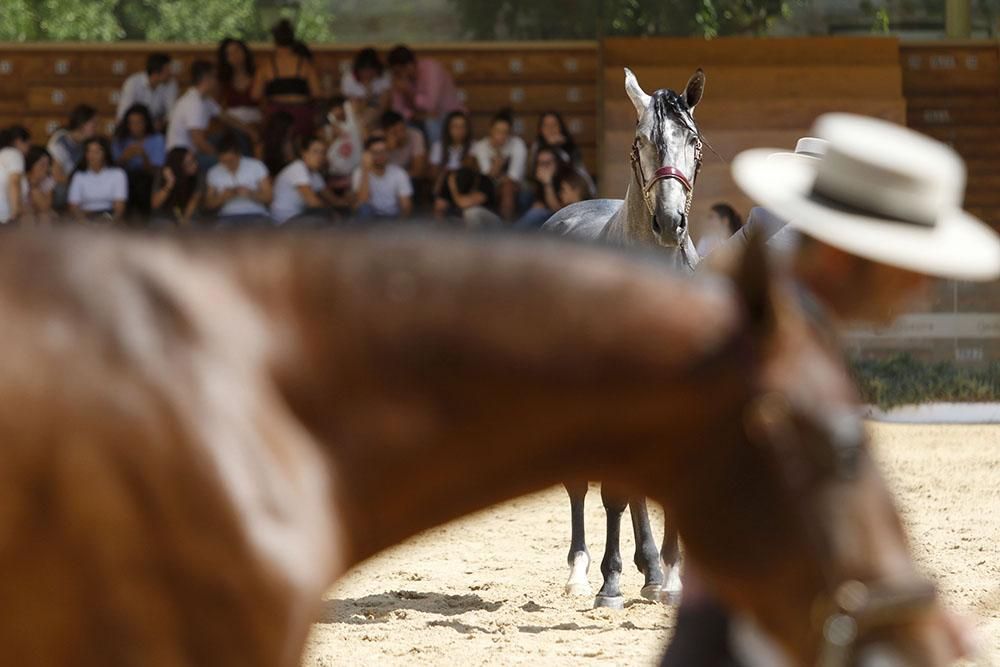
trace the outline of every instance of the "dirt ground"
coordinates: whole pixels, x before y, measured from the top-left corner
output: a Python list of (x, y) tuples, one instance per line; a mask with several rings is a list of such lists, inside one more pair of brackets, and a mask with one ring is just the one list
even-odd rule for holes
[[(303, 666), (362, 665), (508, 665), (655, 664), (673, 626), (672, 609), (640, 599), (641, 576), (631, 567), (624, 574), (625, 610), (591, 610), (592, 599), (563, 597), (569, 530), (568, 500), (560, 487), (491, 508), (464, 520), (428, 532), (356, 568), (329, 592), (321, 621), (315, 625)], [(950, 605), (975, 617), (991, 662), (1000, 665), (1000, 426), (916, 426), (871, 424), (876, 452), (899, 499), (914, 538), (916, 557), (937, 580)], [(594, 562), (589, 577), (596, 591), (604, 536), (604, 520), (598, 493), (588, 495), (588, 539)], [(626, 562), (631, 560), (632, 540), (628, 534), (622, 550)]]

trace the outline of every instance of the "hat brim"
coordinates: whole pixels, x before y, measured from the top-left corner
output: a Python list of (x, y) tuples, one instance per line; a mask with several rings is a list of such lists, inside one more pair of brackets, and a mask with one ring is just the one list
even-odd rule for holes
[(738, 154), (732, 165), (732, 174), (737, 184), (750, 197), (803, 233), (834, 247), (867, 259), (932, 276), (971, 281), (988, 281), (1000, 278), (1000, 239), (986, 224), (959, 208), (944, 213), (933, 227), (892, 221), (831, 208), (810, 198), (818, 160), (768, 160), (776, 149), (754, 149)]

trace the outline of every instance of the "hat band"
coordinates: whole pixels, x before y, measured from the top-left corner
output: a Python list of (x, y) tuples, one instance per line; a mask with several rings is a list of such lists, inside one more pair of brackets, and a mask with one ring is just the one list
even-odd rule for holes
[(864, 206), (853, 204), (824, 192), (816, 182), (808, 197), (810, 201), (845, 214), (875, 218), (888, 222), (908, 224), (923, 227), (934, 227), (937, 222), (937, 218), (933, 216), (915, 215), (901, 215), (897, 213), (890, 214)]
[(804, 150), (796, 150), (793, 154), (797, 155), (821, 159), (825, 156), (823, 155), (825, 154), (816, 152)]

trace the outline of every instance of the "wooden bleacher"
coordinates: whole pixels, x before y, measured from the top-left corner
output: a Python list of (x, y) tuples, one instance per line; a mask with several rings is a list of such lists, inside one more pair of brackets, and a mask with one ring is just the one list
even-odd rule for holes
[[(419, 54), (441, 60), (451, 70), (472, 116), (475, 131), (480, 137), (488, 126), (490, 116), (502, 107), (511, 107), (516, 115), (516, 129), (528, 140), (533, 137), (540, 112), (551, 109), (560, 110), (580, 144), (589, 169), (596, 170), (596, 95), (597, 45), (592, 42), (521, 42), (517, 43), (456, 43), (445, 45), (412, 45)], [(0, 44), (0, 127), (23, 122), (40, 140), (63, 123), (68, 112), (75, 104), (88, 103), (101, 111), (105, 132), (110, 130), (121, 84), (128, 75), (144, 68), (146, 56), (153, 51), (166, 51), (176, 59), (175, 66), (183, 85), (191, 62), (199, 58), (215, 60), (214, 46), (134, 43), (106, 44)], [(322, 83), (329, 92), (336, 92), (342, 71), (349, 66), (357, 45), (348, 46), (317, 46), (314, 51)], [(265, 45), (253, 45), (254, 52), (264, 58), (271, 47)]]
[(793, 147), (797, 138), (806, 134), (817, 115), (830, 111), (852, 111), (904, 123), (906, 116), (897, 40), (884, 38), (834, 38), (772, 39), (726, 38), (709, 41), (700, 39), (616, 38), (603, 42), (601, 87), (603, 147), (600, 166), (602, 195), (622, 197), (629, 175), (627, 156), (634, 134), (636, 114), (624, 91), (623, 67), (632, 68), (646, 92), (665, 87), (681, 90), (696, 67), (703, 67), (707, 77), (705, 97), (694, 114), (707, 139), (725, 162), (706, 150), (706, 160), (697, 185), (692, 221), (695, 236), (711, 204), (725, 200), (745, 214), (751, 204), (729, 177), (728, 161), (740, 151), (753, 147)]

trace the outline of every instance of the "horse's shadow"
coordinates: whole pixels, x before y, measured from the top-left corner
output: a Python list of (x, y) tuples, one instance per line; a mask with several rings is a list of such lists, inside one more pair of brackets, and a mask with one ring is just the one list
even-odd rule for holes
[(324, 601), (320, 617), (318, 622), (330, 624), (349, 624), (360, 625), (382, 623), (395, 619), (404, 618), (407, 610), (444, 616), (454, 616), (473, 611), (495, 612), (502, 607), (503, 601), (493, 602), (484, 600), (477, 594), (452, 595), (429, 592), (403, 591), (394, 590), (358, 598), (330, 599)]

